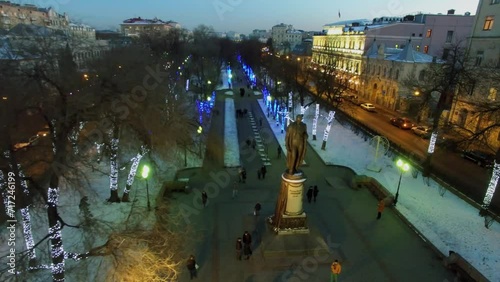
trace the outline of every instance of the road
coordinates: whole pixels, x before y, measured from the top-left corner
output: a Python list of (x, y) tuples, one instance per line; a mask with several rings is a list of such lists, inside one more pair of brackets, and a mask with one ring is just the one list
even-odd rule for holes
[[(476, 202), (481, 203), (484, 197), (491, 175), (491, 169), (483, 168), (472, 162), (464, 159), (457, 153), (441, 148), (437, 144), (431, 163), (434, 174)], [(387, 110), (378, 108), (376, 112), (369, 112), (364, 110), (360, 107), (348, 105), (346, 100), (345, 105), (341, 106), (341, 110), (369, 128), (388, 138), (392, 142), (396, 144), (405, 150), (413, 152), (416, 159), (421, 162), (426, 158), (429, 140), (421, 138), (413, 134), (411, 130), (402, 130), (392, 125), (388, 120), (398, 114)], [(492, 202), (491, 209), (498, 214), (500, 211), (500, 196), (495, 195)]]

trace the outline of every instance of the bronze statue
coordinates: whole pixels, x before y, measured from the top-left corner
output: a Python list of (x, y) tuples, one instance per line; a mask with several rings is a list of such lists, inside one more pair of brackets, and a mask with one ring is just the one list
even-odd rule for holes
[(307, 128), (306, 124), (302, 122), (303, 115), (297, 115), (295, 122), (293, 122), (287, 127), (286, 136), (287, 160), (287, 173), (292, 175), (300, 171), (298, 169), (303, 162), (305, 156), (307, 144), (306, 144), (308, 136), (307, 132)]

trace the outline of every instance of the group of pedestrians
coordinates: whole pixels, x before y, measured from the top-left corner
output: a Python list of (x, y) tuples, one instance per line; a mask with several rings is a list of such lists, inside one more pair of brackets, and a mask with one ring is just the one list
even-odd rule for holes
[(309, 188), (306, 194), (307, 196), (308, 203), (311, 203), (312, 198), (315, 203), (319, 192), (317, 185), (314, 185), (314, 188), (313, 186), (309, 186)]
[(245, 256), (244, 260), (249, 260), (251, 255), (252, 255), (252, 251), (251, 247), (252, 239), (251, 234), (247, 231), (245, 231), (242, 237), (238, 237), (236, 243), (236, 259), (238, 260), (242, 260), (242, 254)]

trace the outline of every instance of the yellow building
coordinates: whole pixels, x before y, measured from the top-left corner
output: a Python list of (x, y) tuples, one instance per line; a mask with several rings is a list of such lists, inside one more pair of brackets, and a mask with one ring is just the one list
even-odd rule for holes
[(361, 77), (363, 84), (359, 92), (366, 99), (380, 106), (403, 113), (408, 113), (413, 116), (418, 114), (420, 100), (418, 89), (409, 89), (404, 86), (404, 80), (410, 77), (417, 79), (423, 79), (423, 71), (437, 58), (420, 52), (415, 51), (412, 42), (407, 42), (403, 48), (388, 48), (383, 44), (378, 45), (376, 40), (371, 46), (367, 53), (363, 58), (363, 69), (365, 70)]
[[(500, 121), (497, 113), (489, 114), (481, 114), (480, 109), (485, 105), (498, 106), (500, 98), (497, 92), (500, 88), (500, 26), (498, 21), (500, 17), (500, 0), (480, 0), (478, 6), (473, 32), (470, 38), (468, 54), (470, 67), (476, 67), (480, 73), (492, 75), (493, 79), (487, 79), (483, 76), (478, 76), (477, 80), (469, 85), (468, 89), (462, 89), (457, 95), (451, 110), (449, 118), (449, 122), (469, 131), (477, 133), (495, 124), (500, 124)], [(482, 142), (488, 144), (492, 149), (496, 149), (500, 147), (500, 129), (495, 128), (487, 131)]]

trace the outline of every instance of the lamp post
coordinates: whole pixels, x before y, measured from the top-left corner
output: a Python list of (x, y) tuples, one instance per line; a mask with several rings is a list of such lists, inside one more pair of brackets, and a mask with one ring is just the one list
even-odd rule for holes
[(150, 211), (150, 205), (149, 194), (148, 179), (150, 169), (148, 165), (144, 165), (142, 169), (142, 171), (141, 175), (144, 180), (145, 178), (146, 183), (147, 199), (147, 203), (148, 211)]
[(201, 140), (202, 142), (201, 138), (202, 138), (201, 134), (203, 129), (201, 125), (200, 125), (197, 130), (197, 132), (199, 135), (199, 154), (201, 159), (202, 155), (201, 157), (202, 153), (202, 145), (201, 142), (202, 144)]
[(394, 205), (396, 205), (398, 200), (400, 186), (403, 173), (404, 172), (408, 171), (410, 167), (409, 168), (409, 164), (400, 159), (396, 162), (397, 165), (400, 170), (400, 175), (397, 189), (394, 201)]

